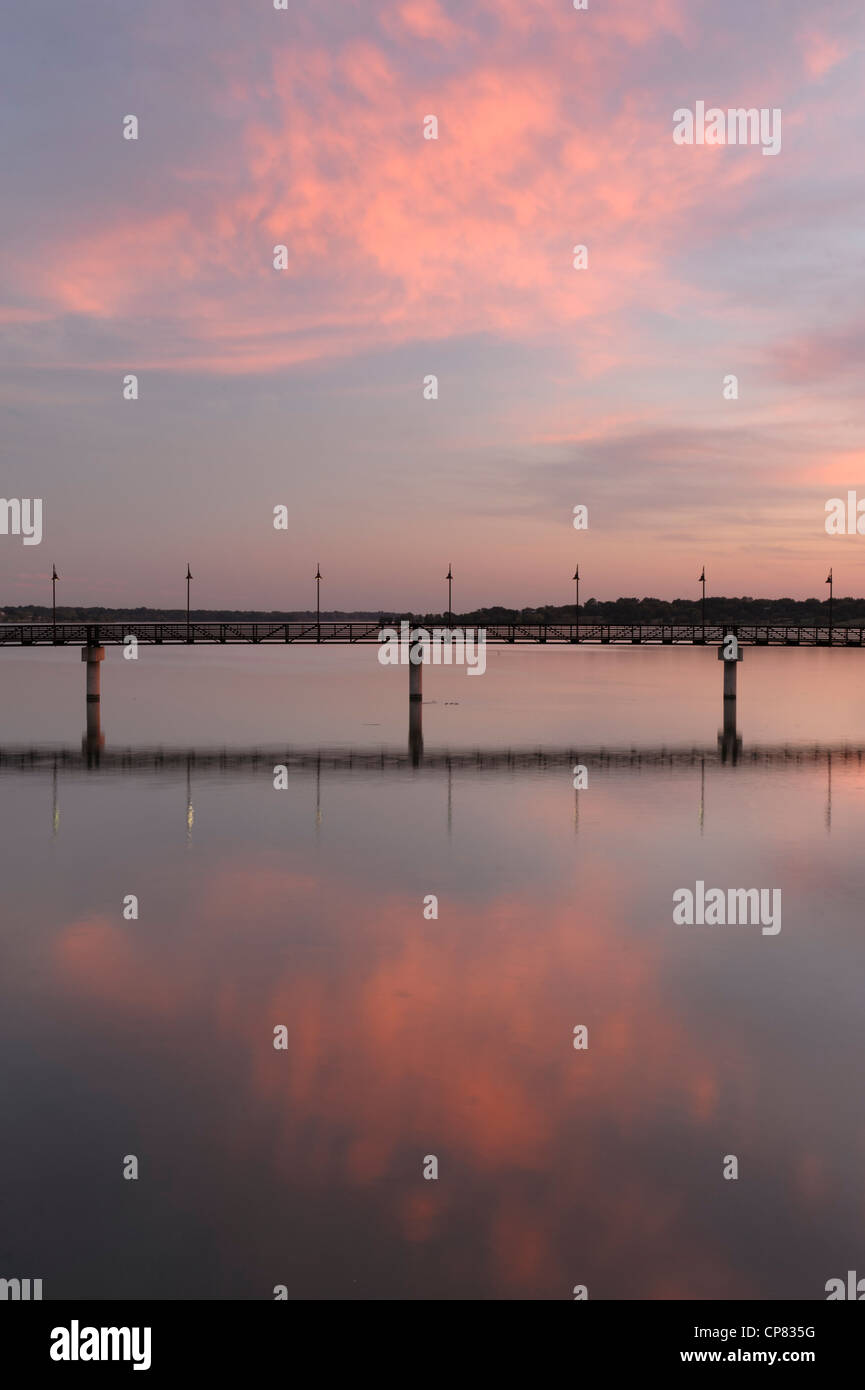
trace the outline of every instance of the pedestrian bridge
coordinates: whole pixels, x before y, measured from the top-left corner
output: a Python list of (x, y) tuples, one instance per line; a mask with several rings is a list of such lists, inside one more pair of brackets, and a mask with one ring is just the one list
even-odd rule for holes
[[(232, 621), (170, 621), (111, 623), (37, 622), (0, 625), (0, 647), (57, 646), (101, 647), (107, 645), (122, 645), (131, 637), (146, 645), (377, 644), (384, 629), (394, 630), (404, 618), (385, 618), (365, 621), (317, 620), (236, 622)], [(863, 647), (865, 627), (815, 626), (791, 626), (776, 624), (671, 624), (513, 623), (473, 625), (471, 632), (484, 634), (487, 644), (506, 645), (613, 645), (628, 644), (701, 646), (720, 643), (732, 632), (743, 646), (792, 646)], [(411, 624), (457, 633), (467, 629), (462, 625), (411, 617)]]

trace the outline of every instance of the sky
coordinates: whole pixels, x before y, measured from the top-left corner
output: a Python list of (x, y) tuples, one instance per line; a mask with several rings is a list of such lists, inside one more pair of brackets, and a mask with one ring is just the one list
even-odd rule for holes
[[(0, 20), (0, 389), (4, 497), (43, 499), (42, 544), (0, 534), (0, 605), (49, 601), (51, 565), (57, 565), (59, 604), (183, 606), (187, 563), (198, 608), (310, 608), (321, 563), (323, 609), (444, 609), (448, 564), (454, 565), (454, 609), (570, 602), (578, 562), (582, 598), (697, 596), (704, 563), (709, 593), (823, 598), (830, 565), (837, 595), (865, 595), (865, 536), (825, 534), (825, 502), (864, 487), (865, 247), (865, 12), (859, 0), (593, 0), (578, 12), (569, 0), (289, 0), (285, 11), (263, 0), (27, 0)], [(674, 143), (674, 112), (700, 103), (781, 111), (781, 148)], [(123, 399), (127, 374), (138, 376), (138, 400)], [(574, 506), (588, 508), (588, 529), (573, 529)], [(138, 117), (138, 139), (123, 138), (126, 116)], [(273, 528), (277, 506), (288, 508), (287, 529)], [(574, 246), (587, 247), (587, 266), (574, 268)]]

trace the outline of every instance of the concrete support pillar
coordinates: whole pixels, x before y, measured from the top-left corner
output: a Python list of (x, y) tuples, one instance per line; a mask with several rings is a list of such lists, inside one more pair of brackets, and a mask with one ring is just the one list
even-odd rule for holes
[(423, 666), (422, 662), (415, 662), (409, 659), (409, 698), (411, 703), (422, 701), (422, 676)]
[(100, 664), (105, 658), (105, 647), (97, 646), (86, 646), (81, 649), (81, 659), (87, 663), (86, 678), (86, 697), (88, 704), (98, 702), (101, 695)]
[(422, 661), (412, 661), (413, 654), (419, 657), (423, 654), (423, 647), (412, 643), (409, 647), (409, 749), (412, 765), (419, 766), (422, 760), (423, 752), (422, 719), (422, 681), (423, 665)]
[(88, 767), (98, 765), (100, 753), (105, 744), (105, 738), (101, 728), (101, 702), (97, 699), (86, 704), (86, 731), (82, 741), (82, 750), (85, 755)]
[(718, 739), (723, 761), (736, 762), (741, 748), (741, 741), (737, 732), (737, 670), (743, 654), (741, 647), (733, 634), (727, 634), (725, 641), (717, 650), (719, 659), (723, 664), (723, 730)]
[(725, 706), (725, 711), (727, 706), (728, 702), (735, 702), (737, 697), (737, 661), (733, 660), (724, 661), (724, 679), (723, 691)]

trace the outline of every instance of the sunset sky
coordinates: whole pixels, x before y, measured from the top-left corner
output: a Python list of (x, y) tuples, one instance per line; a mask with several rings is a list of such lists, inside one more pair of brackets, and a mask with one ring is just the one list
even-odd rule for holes
[[(31, 0), (5, 9), (0, 48), (0, 323), (3, 495), (44, 499), (44, 543), (0, 535), (0, 605), (49, 601), (52, 562), (61, 574), (58, 603), (183, 605), (188, 562), (196, 607), (309, 608), (320, 561), (323, 608), (443, 608), (448, 563), (454, 564), (454, 607), (571, 602), (574, 561), (580, 560), (584, 597), (697, 595), (704, 562), (710, 593), (821, 596), (830, 564), (837, 594), (865, 594), (865, 537), (825, 535), (825, 501), (865, 485), (865, 233), (865, 12), (860, 0), (593, 0), (580, 12), (567, 0), (292, 0), (284, 13), (267, 0)], [(696, 105), (782, 109), (782, 150), (673, 144), (673, 112)], [(138, 374), (140, 399), (122, 400), (124, 374)], [(589, 507), (589, 531), (572, 529), (574, 504)], [(139, 117), (139, 140), (122, 138), (125, 115)], [(289, 530), (273, 530), (276, 505), (289, 506)], [(274, 245), (288, 246), (288, 270), (273, 269)], [(726, 375), (738, 376), (739, 400), (722, 398)], [(573, 269), (574, 245), (588, 246), (588, 269)], [(438, 376), (439, 399), (423, 399), (426, 375)], [(427, 115), (438, 117), (438, 140), (422, 138)]]

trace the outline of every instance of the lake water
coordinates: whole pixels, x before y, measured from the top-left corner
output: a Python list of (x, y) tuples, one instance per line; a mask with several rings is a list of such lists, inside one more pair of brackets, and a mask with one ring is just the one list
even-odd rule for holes
[[(738, 738), (720, 746), (722, 669), (713, 649), (489, 649), (486, 675), (425, 669), (422, 740), (409, 738), (407, 671), (379, 667), (373, 648), (142, 649), (137, 663), (110, 648), (102, 672), (101, 733), (84, 746), (84, 671), (77, 651), (0, 652), (5, 694), (0, 748), (3, 908), (0, 938), (1, 1275), (43, 1279), (45, 1298), (271, 1298), (278, 1284), (293, 1298), (571, 1298), (577, 1284), (593, 1299), (823, 1299), (826, 1280), (865, 1267), (865, 1109), (862, 1102), (865, 867), (865, 654), (854, 651), (748, 649), (739, 671)], [(781, 889), (782, 930), (770, 936), (759, 925), (687, 926), (673, 923), (673, 892), (709, 886)], [(574, 764), (587, 767), (588, 786), (574, 791)], [(287, 766), (287, 789), (274, 789), (274, 765)], [(138, 897), (137, 921), (122, 915), (129, 894)], [(138, 1180), (123, 1179), (128, 1156), (138, 1158)], [(588, 1029), (588, 1048), (574, 1048), (576, 1026)], [(428, 895), (438, 898), (438, 919), (423, 915)]]

